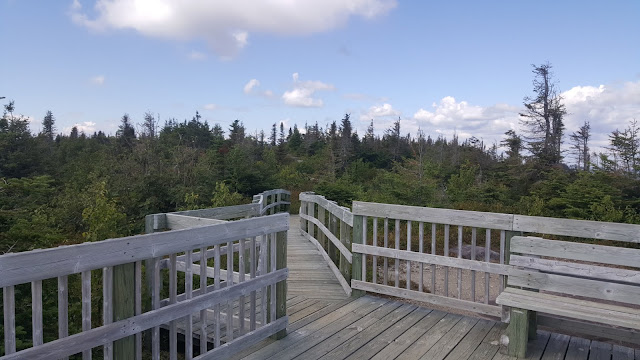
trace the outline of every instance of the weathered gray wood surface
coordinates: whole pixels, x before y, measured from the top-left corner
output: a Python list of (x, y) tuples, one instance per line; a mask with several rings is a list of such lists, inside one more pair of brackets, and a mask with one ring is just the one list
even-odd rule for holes
[(349, 283), (345, 288), (337, 276), (342, 277), (338, 270), (337, 275), (330, 266), (326, 258), (322, 254), (301, 232), (297, 227), (300, 218), (296, 215), (292, 215), (290, 219), (292, 227), (288, 234), (288, 238), (287, 265), (290, 271), (290, 275), (288, 281), (288, 293), (291, 295), (298, 295), (313, 299), (342, 300), (348, 296), (344, 289), (350, 289)]
[(259, 215), (258, 204), (245, 204), (241, 205), (204, 209), (180, 211), (171, 213), (171, 214), (213, 219), (225, 220), (239, 218), (258, 216)]
[(317, 204), (325, 209), (342, 221), (346, 222), (349, 226), (353, 227), (353, 215), (349, 209), (345, 207), (340, 206), (334, 201), (328, 200), (323, 196), (315, 194), (311, 192), (302, 192), (299, 197), (300, 201)]
[(579, 220), (550, 218), (519, 215), (514, 215), (513, 222), (513, 228), (508, 230), (537, 233), (600, 239), (639, 243), (640, 237), (639, 225)]
[(183, 215), (171, 213), (169, 213), (165, 215), (166, 217), (166, 227), (171, 230), (175, 230), (186, 229), (198, 226), (202, 226), (219, 224), (227, 222), (226, 220), (212, 219), (211, 218), (197, 217)]
[(36, 250), (28, 252), (4, 255), (0, 264), (0, 271), (3, 275), (0, 279), (0, 287), (18, 284), (126, 263), (162, 256), (204, 246), (210, 246), (241, 238), (247, 238), (260, 235), (287, 230), (289, 225), (289, 214), (277, 214), (270, 216), (242, 220), (221, 224), (167, 232), (163, 232), (68, 246)]
[(352, 248), (354, 253), (364, 253), (368, 255), (373, 255), (396, 259), (414, 261), (429, 264), (433, 264), (463, 269), (480, 271), (503, 275), (508, 275), (512, 270), (510, 266), (494, 263), (477, 261), (451, 257), (447, 257), (416, 252), (404, 250), (400, 250), (357, 244), (353, 243)]
[(97, 328), (47, 343), (35, 348), (31, 348), (7, 356), (2, 359), (44, 359), (59, 358), (77, 353), (87, 348), (98, 346), (126, 337), (158, 325), (167, 323), (174, 319), (182, 318), (201, 309), (210, 308), (217, 304), (224, 303), (245, 293), (259, 289), (267, 285), (286, 279), (288, 272), (286, 268), (272, 273), (264, 275), (246, 282), (198, 297), (155, 310), (127, 319), (116, 322)]
[[(464, 359), (485, 360), (490, 359), (514, 360), (498, 353), (498, 342), (505, 325), (501, 323), (421, 308), (388, 299), (364, 296), (327, 311), (320, 306), (316, 312), (308, 311), (310, 315), (295, 317), (296, 313), (304, 312), (316, 303), (298, 298), (289, 299), (289, 304), (296, 303), (288, 309), (294, 312), (289, 314), (289, 336), (279, 341), (268, 340), (230, 356), (231, 360), (244, 359), (251, 360), (266, 359), (410, 359), (459, 360)], [(591, 347), (608, 351), (609, 359), (634, 360), (635, 350), (622, 346), (608, 346), (582, 338), (556, 334), (541, 331), (529, 345), (526, 359), (538, 360), (547, 359), (588, 359), (578, 357)]]
[(300, 214), (299, 217), (305, 220), (309, 221), (313, 223), (323, 232), (324, 236), (330, 240), (331, 242), (340, 252), (347, 260), (350, 264), (352, 261), (352, 255), (350, 250), (345, 247), (337, 237), (333, 234), (331, 232), (328, 228), (317, 219), (304, 214)]
[(372, 216), (381, 218), (385, 218), (426, 222), (433, 223), (455, 225), (459, 225), (484, 228), (489, 227), (493, 229), (507, 230), (511, 230), (513, 215), (506, 214), (444, 209), (397, 205), (374, 203), (354, 201), (352, 211), (354, 215)]

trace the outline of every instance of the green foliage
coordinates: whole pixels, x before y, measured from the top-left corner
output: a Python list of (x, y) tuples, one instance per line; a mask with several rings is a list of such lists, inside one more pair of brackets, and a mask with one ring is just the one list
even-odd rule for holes
[(82, 217), (86, 227), (86, 231), (82, 234), (84, 239), (88, 241), (97, 241), (120, 236), (126, 233), (125, 229), (126, 215), (120, 211), (114, 199), (110, 198), (107, 190), (105, 181), (99, 181), (86, 189), (86, 206), (82, 213)]
[(215, 184), (215, 188), (211, 202), (211, 207), (222, 207), (226, 206), (239, 205), (244, 203), (245, 201), (244, 197), (240, 194), (236, 192), (231, 192), (228, 186), (223, 182), (219, 182)]

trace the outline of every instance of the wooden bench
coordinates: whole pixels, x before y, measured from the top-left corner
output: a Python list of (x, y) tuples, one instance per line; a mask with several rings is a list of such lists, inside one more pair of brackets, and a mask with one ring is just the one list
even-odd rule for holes
[(635, 249), (551, 240), (535, 237), (516, 236), (511, 239), (510, 250), (511, 254), (509, 264), (515, 267), (508, 275), (507, 287), (496, 299), (496, 303), (510, 307), (510, 322), (502, 342), (507, 344), (508, 355), (524, 358), (528, 340), (536, 337), (537, 312), (640, 331), (640, 249)]

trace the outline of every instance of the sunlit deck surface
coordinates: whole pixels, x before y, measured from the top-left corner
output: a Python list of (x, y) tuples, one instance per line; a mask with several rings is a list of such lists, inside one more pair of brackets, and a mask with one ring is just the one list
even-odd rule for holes
[[(499, 338), (506, 325), (498, 322), (439, 311), (400, 301), (368, 295), (357, 299), (347, 298), (344, 292), (315, 247), (298, 234), (299, 216), (292, 216), (288, 240), (288, 264), (291, 274), (288, 284), (288, 314), (289, 318), (288, 337), (278, 341), (269, 339), (237, 354), (232, 359), (418, 359), (514, 359), (499, 353)], [(539, 331), (537, 339), (530, 342), (526, 359), (577, 359), (640, 360), (640, 350), (571, 336)]]

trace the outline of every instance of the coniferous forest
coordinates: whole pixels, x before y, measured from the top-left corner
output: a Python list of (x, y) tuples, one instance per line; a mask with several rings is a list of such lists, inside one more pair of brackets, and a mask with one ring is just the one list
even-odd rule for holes
[[(403, 130), (403, 121), (399, 117), (389, 128), (377, 129), (373, 119), (363, 134), (356, 133), (349, 113), (328, 124), (302, 123), (286, 129), (282, 122), (256, 134), (248, 134), (241, 120), (234, 120), (228, 128), (208, 123), (196, 112), (192, 119), (159, 121), (150, 111), (139, 118), (124, 114), (115, 135), (81, 133), (75, 126), (68, 135), (57, 132), (55, 114), (49, 111), (42, 118), (40, 133), (34, 134), (15, 101), (6, 101), (0, 124), (0, 254), (138, 234), (144, 232), (144, 218), (147, 214), (249, 203), (253, 194), (273, 188), (292, 190), (292, 211), (297, 211), (299, 191), (314, 191), (349, 207), (352, 200), (616, 222), (640, 223), (640, 128), (634, 120), (624, 130), (614, 129), (608, 136), (610, 145), (601, 151), (590, 150), (590, 124), (585, 122), (579, 129), (565, 129), (563, 118), (567, 113), (549, 72), (550, 64), (533, 66), (533, 92), (524, 98), (519, 131), (507, 130), (500, 142), (488, 144), (474, 137), (468, 139), (435, 137), (420, 130), (412, 134)], [(45, 340), (56, 338), (55, 284), (44, 283)], [(18, 308), (29, 309), (29, 289), (17, 287), (16, 294)], [(30, 331), (18, 325), (18, 349), (29, 347)], [(30, 311), (17, 313), (17, 324), (29, 324)], [(79, 331), (79, 319), (72, 316), (70, 324), (73, 333)], [(93, 307), (94, 319), (100, 320), (99, 307)], [(94, 272), (94, 286), (100, 283), (100, 274)], [(79, 308), (71, 308), (70, 314), (79, 314)]]
[(590, 125), (586, 123), (578, 129), (565, 129), (562, 118), (567, 112), (556, 90), (549, 63), (533, 67), (533, 90), (525, 98), (519, 131), (508, 130), (499, 143), (488, 144), (474, 137), (468, 139), (436, 137), (421, 131), (412, 134), (404, 131), (402, 119), (397, 119), (390, 128), (378, 129), (372, 120), (364, 134), (356, 133), (349, 113), (328, 124), (302, 123), (286, 129), (282, 123), (251, 135), (238, 119), (227, 128), (205, 122), (197, 112), (191, 119), (161, 121), (149, 112), (138, 118), (125, 114), (115, 135), (81, 133), (74, 127), (69, 135), (56, 132), (56, 116), (50, 111), (43, 115), (40, 134), (33, 134), (25, 117), (21, 116), (18, 103), (6, 101), (0, 127), (0, 254), (142, 233), (145, 214), (247, 203), (252, 195), (271, 188), (284, 188), (292, 191), (294, 202), (299, 191), (314, 191), (347, 206), (353, 200), (618, 222), (640, 223), (640, 181), (639, 125), (633, 120), (624, 130), (611, 129), (608, 148), (598, 152), (590, 151)]

